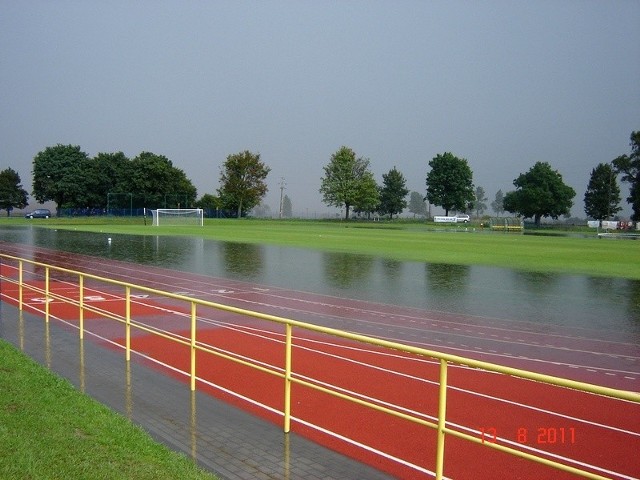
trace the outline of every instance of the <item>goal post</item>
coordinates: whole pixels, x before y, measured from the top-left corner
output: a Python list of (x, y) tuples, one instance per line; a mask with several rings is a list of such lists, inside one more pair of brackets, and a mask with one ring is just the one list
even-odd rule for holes
[(152, 226), (203, 226), (203, 209), (198, 208), (196, 209), (159, 209), (151, 210), (153, 219)]

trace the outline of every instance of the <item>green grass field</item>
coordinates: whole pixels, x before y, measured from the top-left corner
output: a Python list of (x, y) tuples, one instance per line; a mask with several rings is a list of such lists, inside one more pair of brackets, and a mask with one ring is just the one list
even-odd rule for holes
[(359, 253), (405, 261), (492, 266), (532, 271), (565, 273), (640, 279), (640, 241), (612, 239), (599, 239), (594, 231), (565, 232), (561, 235), (526, 235), (515, 233), (490, 232), (474, 224), (442, 227), (422, 222), (361, 222), (234, 219), (205, 219), (205, 227), (156, 227), (144, 225), (141, 217), (89, 217), (40, 220), (13, 219), (0, 221), (23, 225), (32, 225), (116, 234), (183, 235), (197, 236), (214, 240), (289, 246), (325, 251)]

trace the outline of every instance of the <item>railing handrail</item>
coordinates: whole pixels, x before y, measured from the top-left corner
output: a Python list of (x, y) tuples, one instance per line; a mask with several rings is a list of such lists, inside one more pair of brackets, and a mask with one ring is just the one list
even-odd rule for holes
[(295, 327), (396, 350), (429, 357), (448, 362), (549, 384), (640, 403), (640, 393), (592, 384), (534, 372), (465, 357), (422, 348), (345, 331), (329, 327), (325, 327), (287, 318), (240, 308), (169, 292), (124, 281), (111, 279), (92, 274), (0, 253), (0, 257), (16, 260), (20, 260), (36, 266), (47, 267), (60, 272), (77, 275), (114, 285), (131, 288), (137, 291), (154, 294), (207, 307), (248, 316), (285, 325), (288, 324)]

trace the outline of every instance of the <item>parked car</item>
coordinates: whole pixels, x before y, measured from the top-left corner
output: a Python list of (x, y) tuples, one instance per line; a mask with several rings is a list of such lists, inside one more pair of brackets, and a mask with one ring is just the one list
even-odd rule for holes
[(47, 218), (51, 217), (51, 213), (49, 209), (36, 209), (35, 211), (29, 212), (25, 214), (25, 218), (33, 219), (34, 218)]
[(459, 223), (468, 223), (470, 220), (470, 216), (466, 214), (458, 214), (460, 215), (456, 215), (456, 222)]

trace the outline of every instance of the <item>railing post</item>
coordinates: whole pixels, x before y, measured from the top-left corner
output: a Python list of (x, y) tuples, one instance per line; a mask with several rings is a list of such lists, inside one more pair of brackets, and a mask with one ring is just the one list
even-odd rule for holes
[(81, 341), (84, 337), (84, 301), (83, 303), (84, 295), (84, 276), (81, 274), (79, 274), (79, 332)]
[(19, 259), (19, 275), (18, 273), (19, 279), (19, 310), (22, 311), (23, 309), (23, 261)]
[(130, 298), (131, 288), (127, 285), (125, 288), (125, 317), (126, 324), (125, 335), (125, 339), (126, 361), (129, 362), (131, 357), (131, 307)]
[(444, 429), (446, 425), (447, 375), (447, 364), (446, 360), (440, 359), (439, 392), (438, 419), (436, 463), (436, 480), (440, 480), (443, 478), (444, 460), (445, 434)]
[(285, 356), (285, 381), (284, 404), (284, 432), (289, 434), (291, 419), (291, 384), (292, 348), (292, 326), (287, 322), (286, 327)]
[(190, 387), (191, 391), (195, 391), (196, 387), (196, 338), (197, 322), (196, 307), (196, 303), (192, 301), (191, 304), (191, 340), (190, 357), (191, 365), (190, 374), (191, 372)]
[(49, 266), (45, 267), (45, 322), (47, 323), (49, 322), (50, 312), (49, 302), (50, 280), (50, 271)]

